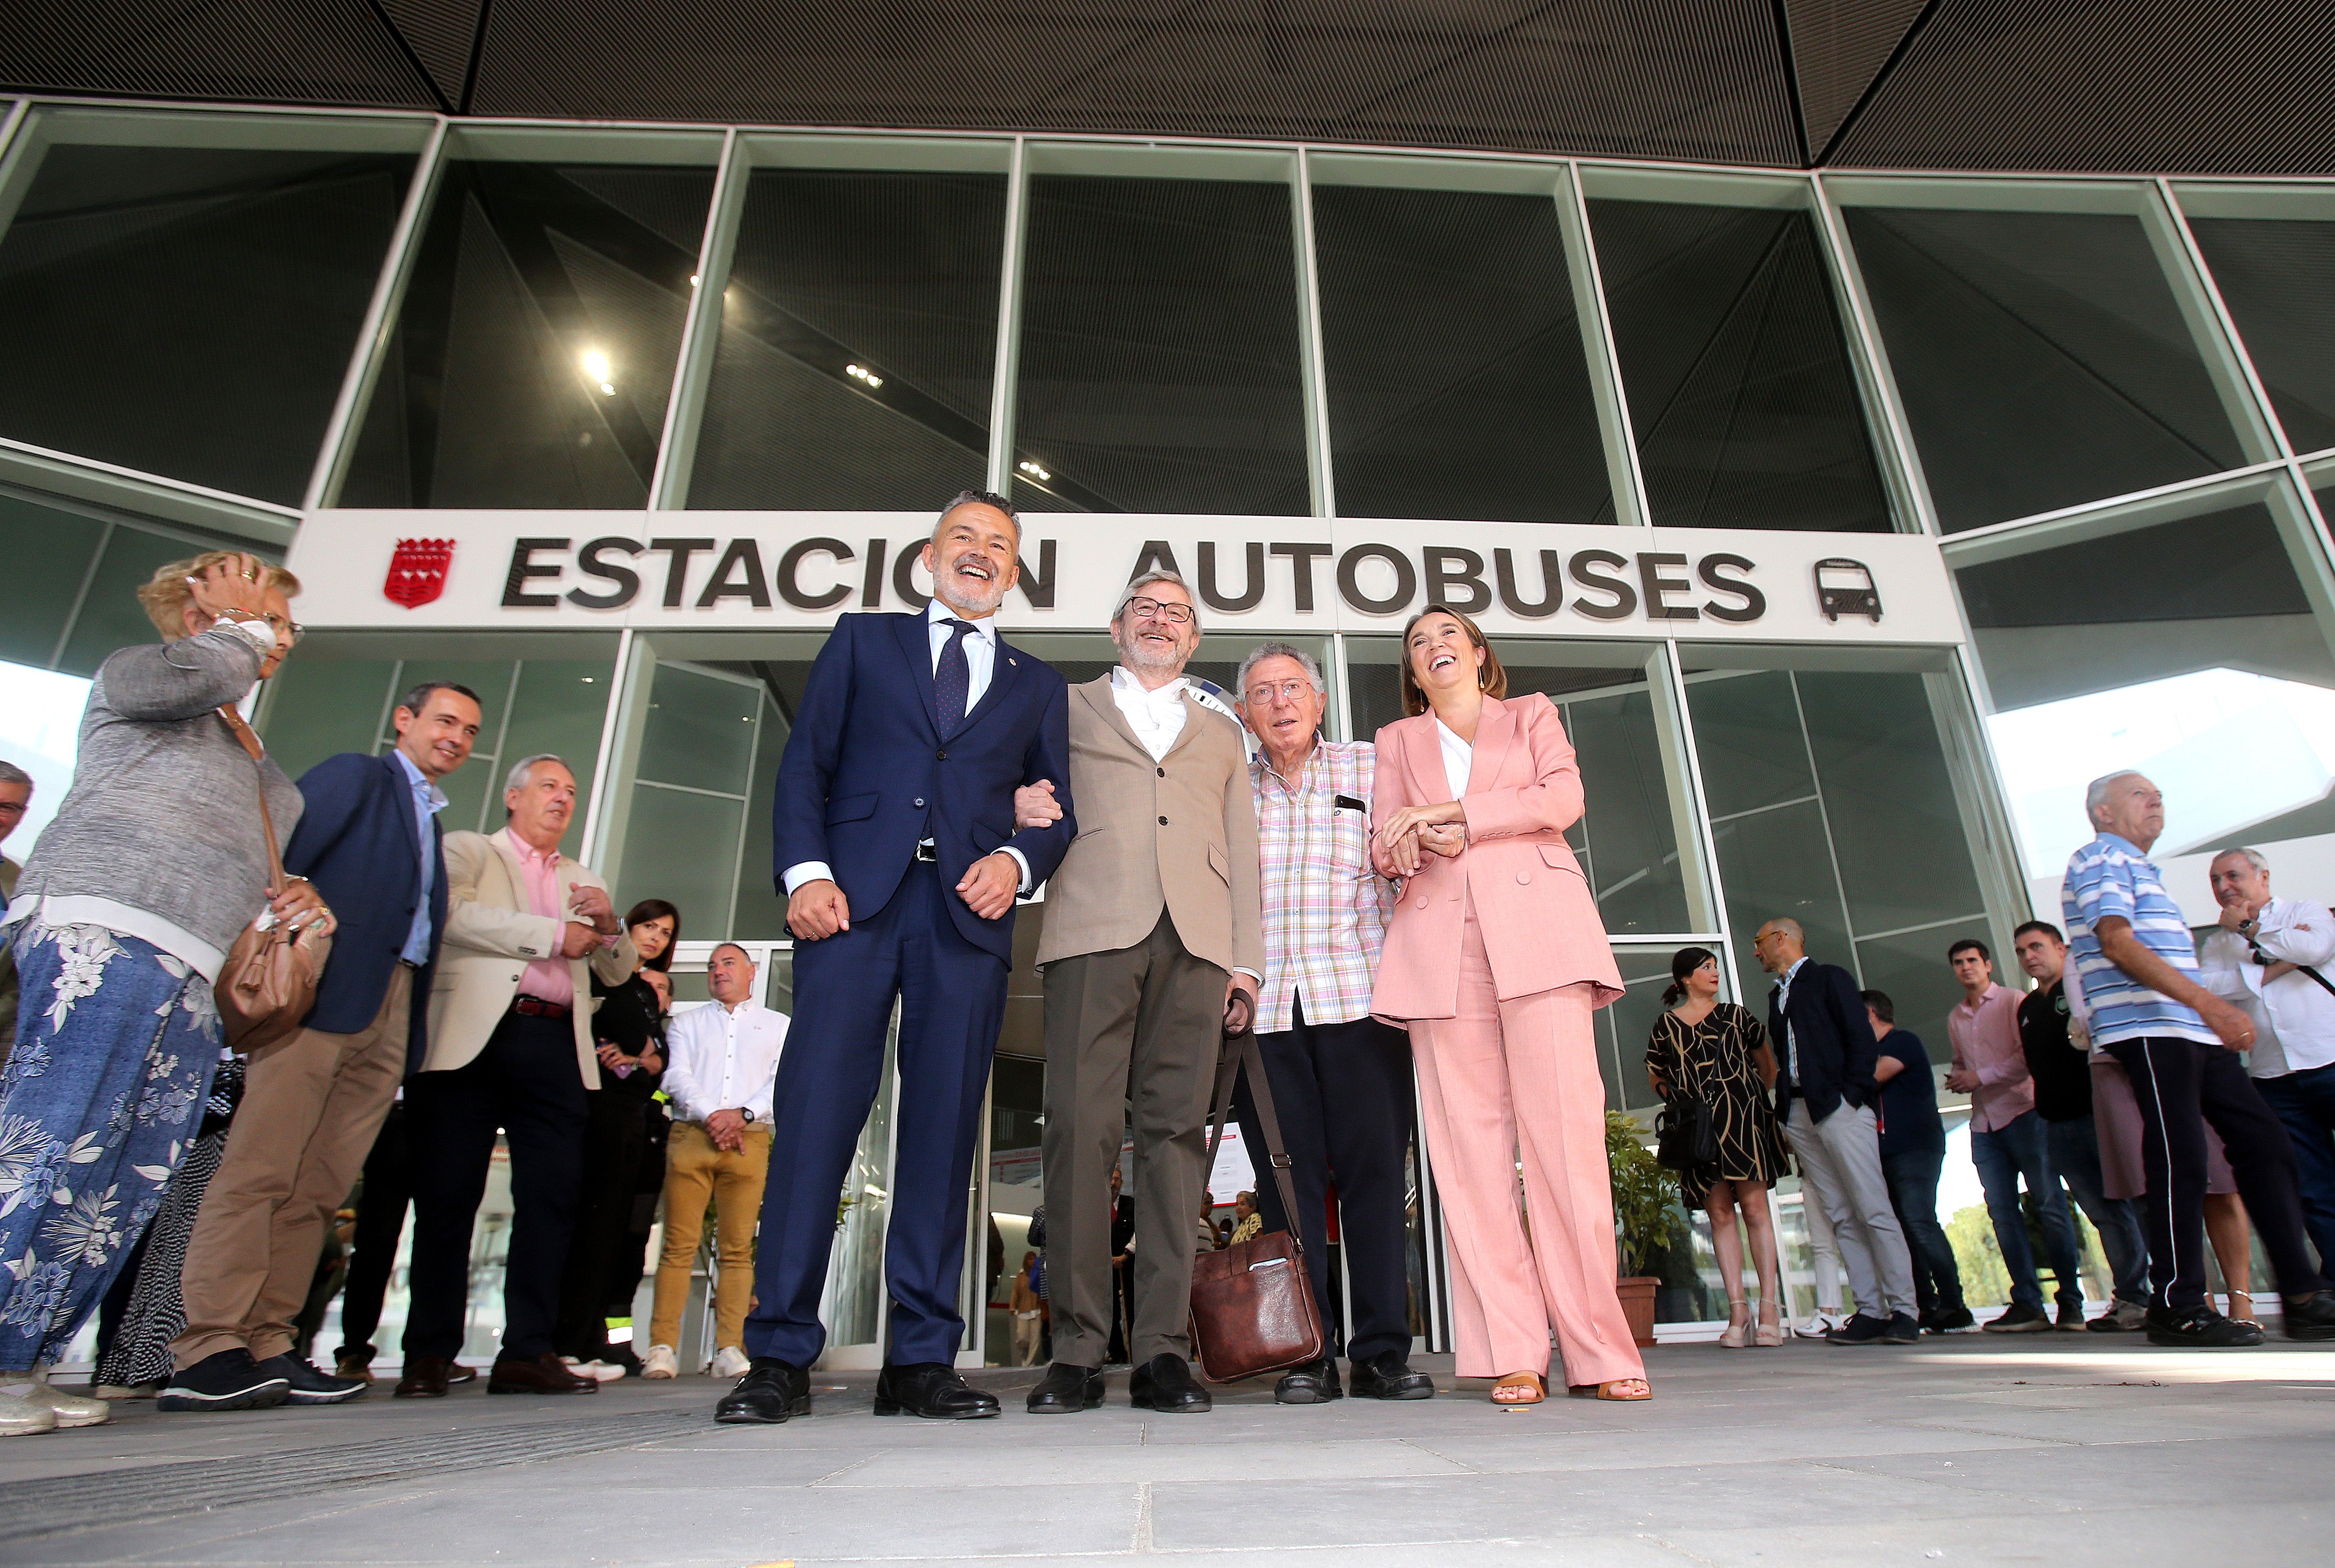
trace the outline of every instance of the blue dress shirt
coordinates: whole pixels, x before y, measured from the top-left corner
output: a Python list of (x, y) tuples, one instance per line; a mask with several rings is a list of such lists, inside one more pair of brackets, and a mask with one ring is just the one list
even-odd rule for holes
[(427, 778), (402, 750), (392, 752), (406, 774), (414, 801), (420, 863), (420, 877), (413, 921), (400, 957), (417, 967), (429, 963), (431, 947), (431, 906), (437, 859), (431, 819), (449, 803), (447, 795)]

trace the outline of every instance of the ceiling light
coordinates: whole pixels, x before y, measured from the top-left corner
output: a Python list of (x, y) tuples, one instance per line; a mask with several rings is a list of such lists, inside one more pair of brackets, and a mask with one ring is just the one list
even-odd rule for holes
[(689, 283), (692, 287), (695, 287), (699, 286), (700, 280), (700, 275), (696, 274), (692, 274), (689, 277)]
[(861, 381), (871, 389), (880, 387), (883, 383), (883, 378), (866, 367), (854, 363), (846, 365), (846, 373)]
[(595, 382), (606, 383), (613, 381), (613, 371), (610, 360), (605, 353), (596, 349), (588, 349), (582, 353), (580, 363), (588, 378)]
[(1024, 460), (1016, 464), (1018, 469), (1041, 481), (1050, 480), (1052, 477), (1051, 472), (1034, 461)]

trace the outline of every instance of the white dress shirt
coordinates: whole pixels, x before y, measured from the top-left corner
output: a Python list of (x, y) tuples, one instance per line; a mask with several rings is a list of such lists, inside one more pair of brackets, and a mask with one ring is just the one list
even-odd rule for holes
[(748, 1109), (754, 1123), (768, 1126), (773, 1112), (773, 1082), (790, 1022), (788, 1016), (747, 999), (731, 1009), (717, 1002), (676, 1015), (667, 1030), (667, 1065), (662, 1086), (682, 1120), (702, 1123), (716, 1111), (726, 1108)]
[[(993, 615), (967, 623), (974, 629), (964, 636), (963, 646), (968, 667), (967, 715), (979, 704), (992, 682), (996, 654), (997, 633)], [(935, 672), (954, 629), (945, 624), (947, 620), (964, 618), (936, 597), (929, 602), (925, 612), (930, 655)], [(790, 897), (804, 882), (834, 879), (831, 868), (826, 862), (808, 861), (786, 868), (782, 881)], [(1022, 852), (1010, 847), (1000, 847), (1021, 866), (1020, 890), (1026, 894), (1032, 889), (1031, 868)]]
[(1439, 718), (1435, 721), (1442, 759), (1453, 800), (1460, 800), (1465, 795), (1472, 772), (1472, 745), (1457, 735)]
[(1799, 969), (1809, 961), (1805, 955), (1786, 971), (1777, 982), (1774, 992), (1777, 1013), (1784, 1021), (1787, 1049), (1785, 1076), (1797, 1089), (1799, 1083), (1796, 1036), (1788, 1018), (1788, 1001), (1791, 984)]
[[(2256, 1040), (2249, 1053), (2249, 1071), (2257, 1078), (2272, 1078), (2335, 1062), (2335, 997), (2308, 975), (2294, 971), (2264, 982), (2265, 966), (2255, 961), (2246, 936), (2217, 925), (2198, 946), (2199, 982), (2216, 995), (2239, 1006), (2256, 1026)], [(2266, 960), (2308, 965), (2324, 973), (2335, 955), (2335, 920), (2326, 906), (2306, 901), (2272, 898), (2259, 915), (2253, 942)]]
[(1180, 675), (1155, 690), (1147, 690), (1123, 665), (1114, 667), (1111, 675), (1113, 699), (1154, 761), (1162, 761), (1181, 733), (1187, 718), (1185, 697), (1186, 681)]

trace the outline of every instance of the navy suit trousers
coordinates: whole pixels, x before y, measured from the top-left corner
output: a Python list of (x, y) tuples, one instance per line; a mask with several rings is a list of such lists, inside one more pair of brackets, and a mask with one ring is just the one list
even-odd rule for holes
[(775, 1084), (772, 1157), (762, 1207), (756, 1274), (757, 1306), (745, 1323), (744, 1349), (808, 1368), (826, 1345), (819, 1308), (837, 1235), (837, 1207), (847, 1172), (877, 1092), (895, 997), (900, 1007), (895, 1134), (885, 1265), (891, 1304), (887, 1363), (953, 1363), (965, 1326), (957, 1306), (967, 1227), (967, 1195), (984, 1089), (1003, 1018), (1009, 969), (1002, 959), (970, 944), (956, 930), (945, 901), (957, 897), (929, 862), (917, 862), (884, 908), (834, 936), (794, 947), (794, 1011)]

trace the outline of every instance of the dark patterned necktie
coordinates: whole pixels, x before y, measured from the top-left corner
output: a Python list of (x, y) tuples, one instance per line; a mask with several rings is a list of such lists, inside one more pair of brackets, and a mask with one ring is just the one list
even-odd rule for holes
[(969, 662), (963, 643), (974, 629), (971, 623), (951, 617), (938, 623), (954, 630), (941, 653), (935, 673), (936, 720), (940, 734), (945, 740), (961, 726), (965, 715), (970, 687)]

